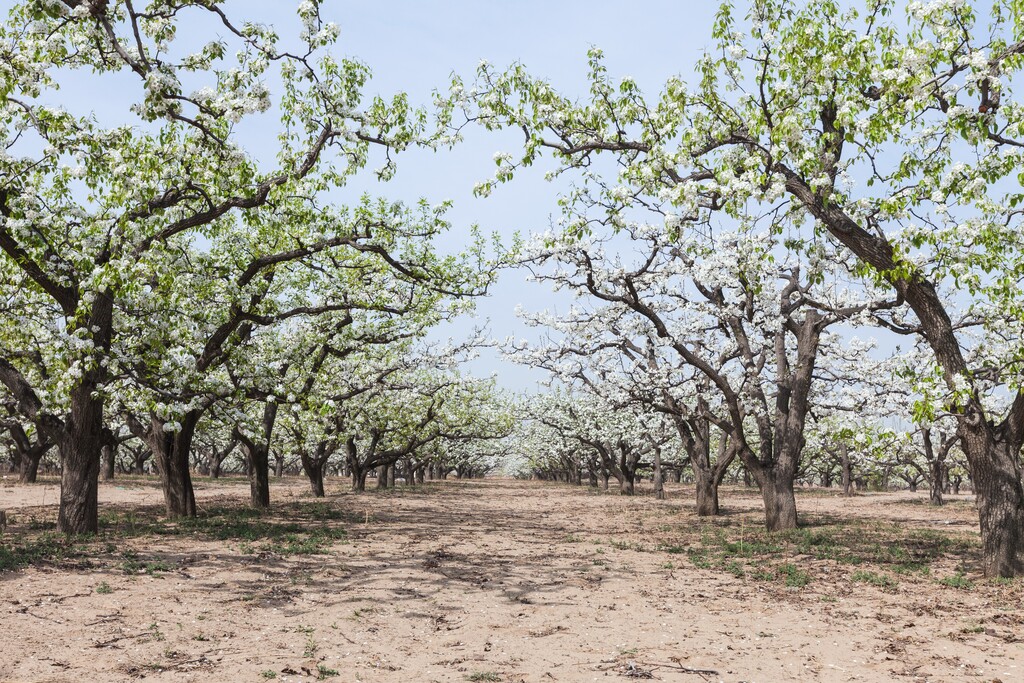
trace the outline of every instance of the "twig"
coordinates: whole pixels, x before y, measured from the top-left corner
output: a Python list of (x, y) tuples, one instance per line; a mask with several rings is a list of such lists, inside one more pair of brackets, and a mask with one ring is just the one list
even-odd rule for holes
[(125, 640), (137, 638), (144, 636), (151, 636), (154, 634), (148, 631), (130, 635), (120, 635), (105, 641), (94, 642), (93, 648), (103, 648), (108, 647), (122, 640)]
[(675, 658), (669, 658), (676, 666), (660, 664), (648, 664), (654, 666), (660, 666), (668, 668), (677, 669), (684, 673), (715, 676), (720, 675), (717, 670), (694, 668), (683, 665), (679, 659)]

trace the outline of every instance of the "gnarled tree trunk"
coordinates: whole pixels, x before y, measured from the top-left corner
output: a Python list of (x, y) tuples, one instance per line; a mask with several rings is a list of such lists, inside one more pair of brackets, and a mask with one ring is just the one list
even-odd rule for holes
[(61, 455), (62, 469), (60, 503), (58, 515), (58, 529), (65, 534), (77, 534), (94, 533), (98, 532), (98, 480), (100, 465), (100, 452), (104, 442), (103, 425), (103, 401), (96, 382), (84, 381), (71, 391), (71, 413), (58, 447)]
[(960, 431), (961, 444), (971, 466), (971, 477), (979, 514), (983, 548), (983, 565), (986, 576), (1009, 577), (1024, 573), (1024, 490), (1022, 486), (1018, 444), (999, 438), (989, 424), (971, 425), (962, 420)]

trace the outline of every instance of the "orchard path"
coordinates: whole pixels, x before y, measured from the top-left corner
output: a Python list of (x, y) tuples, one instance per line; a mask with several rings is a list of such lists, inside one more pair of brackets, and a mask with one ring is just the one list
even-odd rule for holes
[[(710, 526), (694, 517), (685, 488), (669, 487), (669, 501), (595, 494), (564, 485), (504, 480), (435, 483), (412, 490), (358, 496), (334, 490), (322, 506), (309, 498), (301, 481), (286, 480), (273, 486), (274, 516), (301, 510), (319, 517), (318, 525), (347, 532), (345, 539), (330, 541), (320, 554), (285, 551), (289, 538), (220, 540), (207, 534), (109, 533), (81, 557), (0, 574), (0, 681), (308, 681), (320, 676), (339, 681), (481, 681), (528, 682), (650, 679), (665, 681), (1024, 681), (1024, 616), (1021, 580), (1006, 586), (973, 578), (971, 588), (959, 589), (938, 583), (955, 568), (937, 561), (928, 575), (900, 577), (892, 586), (850, 579), (861, 568), (800, 553), (775, 559), (808, 572), (806, 586), (754, 577), (753, 566), (707, 566), (695, 543), (715, 532), (726, 542), (740, 541), (757, 527), (757, 492), (723, 491), (724, 519)], [(808, 518), (819, 521), (843, 514), (904, 520), (905, 526), (970, 532), (971, 503), (961, 500), (939, 511), (921, 504), (922, 494), (859, 496), (849, 501), (830, 495), (806, 494), (797, 503)], [(0, 503), (14, 518), (4, 541), (42, 526), (54, 512), (52, 491), (42, 506), (42, 486), (22, 487), (0, 486)], [(155, 516), (153, 484), (104, 485), (101, 499), (112, 530)], [(200, 486), (200, 507), (208, 509), (248, 497), (247, 484), (237, 480)]]

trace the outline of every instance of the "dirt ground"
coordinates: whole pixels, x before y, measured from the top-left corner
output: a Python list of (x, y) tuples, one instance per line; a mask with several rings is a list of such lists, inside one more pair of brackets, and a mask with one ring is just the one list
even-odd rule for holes
[[(61, 554), (40, 553), (30, 565), (0, 574), (0, 681), (376, 681), (501, 681), (505, 683), (637, 679), (668, 681), (1024, 681), (1024, 581), (993, 582), (977, 575), (973, 505), (965, 496), (938, 510), (923, 503), (927, 494), (863, 494), (847, 500), (827, 492), (801, 492), (798, 502), (805, 528), (783, 540), (759, 532), (759, 496), (742, 488), (722, 491), (723, 518), (709, 522), (696, 518), (686, 487), (669, 486), (669, 500), (599, 494), (564, 485), (506, 480), (443, 482), (390, 493), (349, 494), (335, 481), (325, 503), (315, 503), (300, 479), (274, 483), (271, 514), (246, 517), (247, 484), (238, 480), (199, 484), (197, 499), (207, 521), (184, 527), (159, 520), (160, 492), (152, 482), (126, 481), (101, 487), (102, 536)], [(0, 483), (0, 505), (12, 519), (1, 541), (13, 550), (49, 546), (57, 493), (55, 485), (18, 486)]]

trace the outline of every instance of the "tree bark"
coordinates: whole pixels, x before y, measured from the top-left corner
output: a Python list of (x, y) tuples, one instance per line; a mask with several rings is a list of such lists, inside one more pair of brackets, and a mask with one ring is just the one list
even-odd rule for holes
[(161, 477), (166, 513), (169, 518), (195, 517), (196, 509), (190, 469), (190, 451), (195, 429), (201, 415), (200, 411), (194, 409), (182, 417), (180, 430), (176, 432), (165, 432), (163, 420), (155, 416), (151, 416), (149, 429), (146, 433), (146, 440), (152, 451), (155, 463)]
[(42, 458), (54, 445), (37, 425), (36, 440), (34, 444), (20, 423), (14, 422), (7, 427), (13, 442), (13, 449), (14, 463), (19, 473), (19, 482), (25, 484), (36, 483), (39, 465)]
[(269, 449), (265, 448), (261, 443), (251, 450), (244, 447), (251, 464), (250, 477), (250, 506), (257, 509), (265, 509), (270, 507), (269, 475), (270, 471), (269, 462)]
[(849, 497), (853, 495), (853, 491), (852, 462), (849, 453), (848, 445), (844, 443), (840, 443), (839, 448), (841, 468), (841, 476), (843, 495)]
[(352, 467), (352, 490), (358, 492), (365, 492), (366, 488), (366, 480), (368, 472), (368, 469), (363, 469), (356, 467)]
[(300, 450), (300, 459), (303, 470), (310, 482), (311, 492), (314, 497), (325, 497), (324, 478), (324, 472), (332, 450), (327, 443), (320, 443), (315, 453), (311, 454), (304, 449)]
[(940, 506), (944, 505), (943, 492), (945, 485), (945, 471), (944, 463), (937, 459), (929, 464), (930, 475), (929, 490), (929, 500), (932, 505)]
[(702, 467), (694, 466), (694, 472), (696, 499), (696, 509), (697, 515), (702, 517), (719, 515), (720, 511), (718, 495), (718, 485), (712, 472)]
[(1018, 457), (1019, 445), (996, 439), (988, 424), (973, 426), (963, 423), (960, 432), (962, 446), (971, 466), (971, 478), (979, 512), (983, 551), (983, 567), (986, 576), (1011, 577), (1024, 572), (1024, 491), (1021, 480), (1021, 466)]
[(326, 464), (326, 460), (320, 461), (314, 458), (308, 457), (304, 451), (301, 455), (303, 469), (309, 480), (312, 495), (319, 498), (325, 496), (324, 479), (324, 468)]
[(109, 442), (102, 447), (102, 477), (103, 481), (110, 481), (114, 479), (115, 471), (115, 463), (116, 445)]
[(98, 382), (84, 380), (71, 391), (71, 414), (58, 447), (61, 455), (62, 469), (60, 503), (58, 515), (58, 528), (62, 533), (74, 535), (98, 532), (98, 480), (100, 465), (100, 452), (104, 442), (103, 425), (103, 400), (99, 397)]
[(762, 493), (766, 517), (766, 527), (769, 532), (788, 530), (797, 528), (797, 513), (794, 486), (794, 478), (784, 472), (780, 473), (766, 470), (758, 480)]
[(37, 480), (39, 464), (42, 457), (42, 452), (35, 458), (22, 455), (20, 460), (19, 477), (19, 482), (24, 484), (35, 483)]
[(653, 486), (655, 498), (659, 500), (664, 500), (665, 498), (663, 475), (661, 460), (661, 452), (660, 448), (655, 448), (653, 459), (654, 463), (653, 468)]
[[(1024, 490), (1021, 483), (1019, 455), (1024, 438), (1024, 393), (1018, 390), (1007, 417), (998, 426), (988, 419), (980, 397), (973, 388), (956, 408), (959, 436), (971, 470), (979, 516), (983, 550), (982, 562), (986, 576), (1011, 577), (1024, 572)], [(839, 203), (826, 201), (826, 195), (810, 186), (797, 172), (778, 163), (777, 169), (786, 179), (786, 189), (840, 242), (864, 262), (881, 274), (913, 310), (919, 321), (922, 337), (930, 346), (947, 386), (952, 389), (974, 374), (968, 365), (951, 318), (935, 284), (916, 268), (907, 272), (906, 261), (897, 257), (894, 247), (885, 237), (869, 231), (844, 211)], [(843, 150), (839, 145), (833, 148), (837, 163)]]
[(242, 445), (249, 464), (250, 498), (251, 507), (258, 509), (266, 509), (270, 507), (270, 488), (269, 484), (270, 468), (270, 446), (279, 406), (276, 401), (265, 401), (264, 406), (264, 412), (261, 424), (262, 434), (256, 439), (251, 439), (238, 428), (234, 429), (233, 435)]
[(633, 478), (632, 473), (627, 474), (625, 472), (619, 481), (619, 491), (620, 495), (625, 495), (630, 496), (634, 495), (635, 489), (634, 479)]

